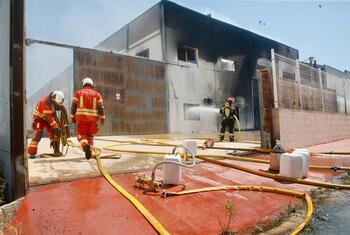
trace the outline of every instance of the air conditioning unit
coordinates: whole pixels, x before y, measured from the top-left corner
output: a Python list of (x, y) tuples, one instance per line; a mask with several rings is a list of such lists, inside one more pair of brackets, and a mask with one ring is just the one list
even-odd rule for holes
[(218, 62), (220, 66), (221, 70), (226, 71), (230, 71), (234, 72), (236, 71), (235, 68), (235, 63), (234, 61), (220, 58), (218, 61)]

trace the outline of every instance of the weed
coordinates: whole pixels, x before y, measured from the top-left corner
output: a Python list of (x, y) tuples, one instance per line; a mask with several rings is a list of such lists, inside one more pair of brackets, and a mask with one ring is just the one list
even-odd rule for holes
[(227, 224), (226, 229), (224, 229), (220, 221), (221, 231), (220, 235), (235, 235), (235, 232), (231, 231), (230, 230), (230, 225), (232, 217), (235, 211), (235, 207), (233, 203), (234, 202), (232, 202), (228, 200), (224, 206), (225, 211), (228, 217), (228, 221)]
[(326, 197), (325, 192), (323, 189), (319, 188), (316, 189), (312, 190), (311, 191), (310, 196), (314, 205), (317, 205)]
[(268, 231), (274, 228), (279, 226), (292, 214), (296, 213), (298, 208), (299, 207), (294, 207), (290, 203), (286, 209), (287, 210), (282, 211), (276, 219), (269, 224), (267, 225), (254, 225), (252, 234), (257, 234)]
[(348, 174), (342, 176), (341, 179), (343, 184), (350, 184), (350, 172), (346, 173)]

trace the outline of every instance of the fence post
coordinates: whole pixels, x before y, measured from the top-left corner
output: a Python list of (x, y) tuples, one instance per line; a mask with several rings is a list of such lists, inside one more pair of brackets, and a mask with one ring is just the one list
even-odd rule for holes
[(323, 87), (322, 73), (320, 68), (318, 68), (318, 73), (320, 86), (321, 92), (322, 108), (322, 112), (325, 112), (324, 102)]
[(271, 49), (271, 56), (272, 68), (272, 72), (273, 88), (274, 104), (274, 108), (278, 108), (278, 100), (277, 83), (277, 76), (276, 65), (275, 54), (274, 49)]
[(302, 109), (302, 105), (303, 107), (302, 100), (302, 94), (301, 81), (300, 72), (299, 61), (297, 58), (296, 63), (296, 72), (295, 70), (296, 78), (297, 82), (298, 81), (299, 88), (299, 92), (300, 106), (301, 111)]

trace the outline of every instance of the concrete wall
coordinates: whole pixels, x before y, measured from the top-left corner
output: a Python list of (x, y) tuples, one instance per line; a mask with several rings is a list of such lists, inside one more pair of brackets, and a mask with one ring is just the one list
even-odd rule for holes
[(213, 71), (196, 68), (196, 65), (189, 65), (189, 67), (182, 67), (174, 65), (168, 65), (166, 68), (166, 76), (168, 80), (169, 104), (169, 129), (170, 133), (200, 133), (217, 132), (218, 128), (218, 113), (213, 113), (199, 112), (199, 120), (185, 120), (184, 104), (203, 105), (203, 97), (209, 96), (210, 97), (215, 97), (215, 89), (212, 85), (214, 84), (214, 75)]
[(141, 39), (128, 47), (130, 48), (127, 50), (127, 54), (131, 55), (135, 55), (147, 49), (149, 49), (149, 58), (154, 60), (158, 60), (161, 61), (162, 59), (162, 46), (160, 30), (156, 30), (145, 38)]
[(350, 115), (335, 113), (326, 113), (315, 111), (306, 111), (286, 109), (273, 109), (273, 128), (274, 138), (280, 139), (283, 145), (287, 147), (302, 147), (334, 141), (344, 139), (350, 137)]
[(36, 92), (30, 97), (29, 97), (27, 102), (26, 117), (26, 121), (27, 133), (32, 134), (33, 132), (31, 125), (32, 121), (32, 116), (33, 110), (38, 101), (45, 96), (52, 92), (56, 90), (61, 90), (64, 94), (65, 98), (64, 105), (66, 106), (69, 116), (70, 114), (70, 109), (71, 99), (73, 95), (73, 66), (70, 66), (64, 70), (40, 89)]
[[(217, 108), (221, 107), (223, 103), (228, 96), (234, 96), (238, 102), (241, 126), (242, 129), (254, 129), (254, 119), (252, 115), (253, 106), (251, 101), (252, 93), (250, 80), (244, 81), (240, 79), (238, 72), (226, 71), (222, 71), (217, 64), (206, 60), (200, 55), (201, 51), (198, 52), (198, 63), (194, 63), (178, 60), (177, 49), (177, 45), (183, 36), (179, 31), (167, 28), (167, 54), (168, 62), (176, 64), (167, 66), (166, 76), (168, 80), (169, 104), (169, 114), (170, 132), (175, 133), (199, 133), (218, 132), (220, 124), (220, 115), (211, 111), (202, 110), (200, 113), (200, 120), (193, 121), (189, 120), (185, 120), (184, 104), (191, 104), (203, 106), (203, 98), (208, 97), (212, 98), (214, 103), (210, 108)], [(231, 58), (235, 61), (239, 58)]]
[(9, 94), (10, 86), (10, 1), (6, 0), (0, 0), (0, 62), (0, 118), (0, 170), (6, 177), (8, 184), (12, 186), (12, 178), (11, 171), (12, 173), (11, 156), (11, 144), (10, 137), (11, 139), (10, 122), (10, 92)]

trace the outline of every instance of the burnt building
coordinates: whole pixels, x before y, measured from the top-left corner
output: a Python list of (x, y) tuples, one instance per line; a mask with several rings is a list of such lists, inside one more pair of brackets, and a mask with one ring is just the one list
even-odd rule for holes
[(168, 107), (169, 111), (168, 126), (169, 132), (199, 132), (218, 131), (217, 115), (200, 109), (194, 113), (186, 112), (193, 107), (211, 104), (215, 106), (221, 106), (227, 96), (234, 96), (239, 107), (242, 130), (258, 130), (260, 126), (258, 92), (256, 76), (258, 66), (266, 66), (266, 61), (271, 59), (271, 48), (277, 53), (292, 59), (298, 59), (298, 50), (283, 44), (238, 27), (226, 23), (186, 8), (169, 1), (161, 1), (105, 40), (95, 48), (131, 55), (149, 58), (153, 60), (159, 60), (166, 62), (167, 92)]
[[(342, 72), (329, 66), (314, 66), (298, 61), (298, 50), (273, 40), (183, 7), (169, 1), (161, 1), (103, 41), (93, 49), (82, 48), (71, 46), (74, 51), (73, 65), (61, 73), (37, 93), (44, 94), (54, 87), (65, 91), (68, 97), (73, 96), (73, 91), (81, 87), (80, 81), (87, 76), (93, 78), (105, 101), (106, 110), (106, 125), (100, 129), (99, 135), (174, 133), (217, 133), (220, 125), (218, 109), (229, 95), (235, 97), (239, 111), (241, 130), (260, 130), (262, 146), (271, 147), (275, 139), (279, 139), (286, 146), (304, 146), (336, 140), (350, 136), (349, 102), (350, 92), (350, 77), (348, 72)], [(27, 110), (31, 110), (39, 94), (35, 94), (29, 100)]]

